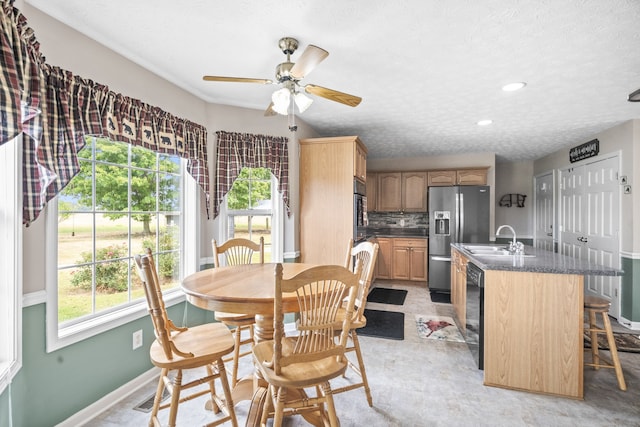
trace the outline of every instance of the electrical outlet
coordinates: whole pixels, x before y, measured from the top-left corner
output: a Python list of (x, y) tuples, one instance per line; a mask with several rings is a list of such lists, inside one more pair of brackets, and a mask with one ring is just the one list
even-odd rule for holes
[(403, 227), (405, 226), (405, 221), (404, 219), (400, 219), (400, 226)]
[(143, 330), (138, 330), (133, 333), (132, 341), (132, 345), (133, 349), (134, 350), (141, 347), (143, 344)]

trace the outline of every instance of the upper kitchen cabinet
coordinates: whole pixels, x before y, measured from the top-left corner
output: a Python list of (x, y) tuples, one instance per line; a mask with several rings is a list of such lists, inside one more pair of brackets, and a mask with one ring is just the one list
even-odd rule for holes
[(428, 186), (442, 186), (465, 185), (486, 185), (487, 181), (487, 168), (476, 168), (474, 169), (442, 170), (428, 171)]
[[(300, 242), (301, 262), (317, 264), (344, 265), (344, 256), (349, 240), (354, 237), (354, 177), (360, 180), (356, 169), (358, 152), (366, 158), (366, 148), (356, 136), (346, 137), (300, 139)], [(360, 176), (366, 176), (363, 171)]]
[(383, 212), (426, 212), (427, 208), (427, 172), (379, 172), (377, 179), (378, 183), (377, 200), (377, 210)]
[(354, 177), (355, 177), (364, 182), (366, 182), (366, 166), (367, 150), (363, 143), (356, 137), (355, 138), (356, 142), (354, 148), (355, 151), (354, 156), (354, 171), (355, 169)]
[(392, 212), (401, 211), (402, 205), (402, 174), (399, 172), (382, 172), (377, 174), (378, 187), (377, 198), (377, 210), (383, 212)]
[(367, 178), (366, 183), (367, 210), (367, 211), (372, 212), (377, 211), (377, 174), (372, 172), (367, 172), (366, 174)]
[(403, 172), (401, 177), (402, 179), (402, 210), (405, 212), (427, 212), (427, 172)]

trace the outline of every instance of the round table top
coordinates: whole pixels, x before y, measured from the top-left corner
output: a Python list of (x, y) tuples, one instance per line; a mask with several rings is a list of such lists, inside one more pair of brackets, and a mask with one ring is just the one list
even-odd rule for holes
[[(188, 301), (194, 305), (207, 310), (235, 313), (273, 314), (275, 289), (275, 271), (276, 263), (267, 263), (221, 267), (204, 270), (187, 276), (182, 282), (182, 289), (185, 293)], [(286, 279), (314, 266), (313, 264), (291, 263), (283, 263), (283, 277)], [(288, 312), (297, 311), (297, 300), (295, 294), (283, 297), (283, 311)]]

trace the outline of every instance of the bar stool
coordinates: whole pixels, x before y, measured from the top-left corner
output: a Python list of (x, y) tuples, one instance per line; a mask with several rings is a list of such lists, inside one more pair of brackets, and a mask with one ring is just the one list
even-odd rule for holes
[[(591, 296), (585, 296), (584, 301), (584, 306), (585, 310), (588, 315), (588, 325), (586, 325), (584, 331), (589, 334), (591, 341), (591, 345), (592, 363), (584, 363), (585, 366), (593, 366), (596, 370), (600, 368), (613, 368), (615, 371), (620, 390), (626, 390), (626, 385), (623, 374), (608, 314), (610, 303), (607, 299)], [(606, 333), (611, 359), (607, 359), (599, 354), (598, 341), (598, 334)], [(602, 315), (603, 328), (600, 328), (597, 323), (597, 314)]]

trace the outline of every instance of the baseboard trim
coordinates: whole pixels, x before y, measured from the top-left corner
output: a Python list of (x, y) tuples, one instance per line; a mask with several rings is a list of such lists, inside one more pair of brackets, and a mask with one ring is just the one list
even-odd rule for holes
[(628, 320), (622, 316), (618, 319), (618, 323), (626, 328), (628, 328), (635, 331), (640, 330), (640, 322), (636, 322)]
[(99, 414), (107, 410), (118, 403), (150, 382), (158, 379), (160, 373), (159, 369), (154, 367), (98, 400), (55, 426), (57, 427), (75, 427), (87, 425)]

